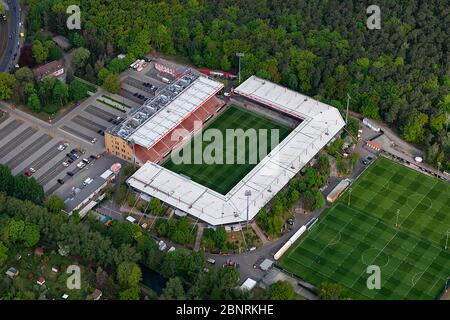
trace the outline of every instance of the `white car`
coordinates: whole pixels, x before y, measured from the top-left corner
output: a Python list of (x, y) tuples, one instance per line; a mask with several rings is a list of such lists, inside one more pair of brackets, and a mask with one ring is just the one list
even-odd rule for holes
[(79, 162), (77, 165), (77, 167), (81, 169), (85, 167), (87, 165), (83, 162)]
[(59, 150), (57, 151), (64, 151), (69, 145), (68, 143), (64, 143), (64, 144), (59, 145), (57, 149)]
[(68, 167), (70, 165), (66, 162), (64, 162), (61, 164), (65, 167)]
[(31, 173), (35, 173), (37, 171), (33, 168), (29, 168), (29, 170)]
[(92, 144), (96, 143), (97, 139), (98, 138), (93, 138), (91, 141)]

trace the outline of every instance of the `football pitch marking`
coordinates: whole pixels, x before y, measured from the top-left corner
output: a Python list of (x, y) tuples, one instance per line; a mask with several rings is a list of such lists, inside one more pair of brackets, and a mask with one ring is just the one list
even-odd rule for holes
[[(435, 291), (447, 281), (444, 275), (448, 260), (440, 240), (440, 229), (430, 230), (431, 224), (426, 229), (420, 226), (431, 223), (436, 215), (445, 213), (446, 193), (450, 186), (432, 177), (422, 177), (421, 173), (395, 163), (386, 159), (374, 164), (376, 170), (369, 171), (355, 181), (352, 195), (359, 193), (348, 206), (348, 195), (343, 197), (328, 210), (335, 211), (330, 213), (335, 218), (327, 219), (328, 212), (323, 218), (321, 228), (306, 234), (288, 253), (284, 262), (280, 261), (282, 268), (313, 283), (323, 281), (337, 281), (360, 297), (375, 298), (415, 298), (434, 299)], [(364, 290), (359, 282), (363, 277), (357, 275), (360, 263), (366, 264), (366, 262), (380, 263), (385, 262), (383, 276), (386, 289), (380, 293), (369, 293)], [(362, 215), (347, 229), (341, 229), (341, 239), (348, 238), (350, 242), (346, 241), (324, 255), (325, 251), (319, 249), (335, 243), (337, 238), (325, 229), (331, 228), (336, 231), (352, 217), (356, 217)], [(394, 227), (396, 202), (400, 205), (399, 229)], [(360, 262), (352, 269), (349, 263), (350, 256), (355, 257), (361, 256)], [(314, 264), (315, 257), (319, 260), (321, 256), (327, 261), (327, 265)], [(356, 243), (353, 248), (360, 245), (365, 249), (351, 251), (352, 243)], [(429, 219), (422, 220), (423, 212), (429, 212)], [(448, 216), (444, 215), (442, 222), (445, 227)], [(340, 272), (336, 273), (342, 265), (346, 268)], [(374, 203), (374, 209), (370, 210), (370, 202)], [(383, 170), (384, 174), (376, 174)], [(370, 245), (375, 243), (375, 249)], [(369, 236), (371, 233), (378, 237)], [(377, 180), (376, 176), (383, 177)], [(311, 241), (305, 242), (309, 237)], [(394, 285), (400, 281), (399, 286)]]
[[(395, 239), (400, 231), (400, 228), (397, 228), (397, 230), (390, 240), (386, 243), (386, 244), (378, 254), (373, 260), (371, 264), (378, 258), (379, 254), (381, 254), (387, 247), (392, 241), (394, 239)], [(421, 203), (428, 193), (423, 196), (421, 201), (419, 201), (415, 207), (410, 211), (406, 218), (405, 218), (399, 223), (400, 227), (409, 217), (414, 211), (417, 206)], [(353, 287), (355, 283), (356, 283), (358, 279), (350, 286)], [(431, 188), (432, 190), (437, 183), (436, 181), (435, 185)], [(394, 175), (389, 180), (390, 181)]]

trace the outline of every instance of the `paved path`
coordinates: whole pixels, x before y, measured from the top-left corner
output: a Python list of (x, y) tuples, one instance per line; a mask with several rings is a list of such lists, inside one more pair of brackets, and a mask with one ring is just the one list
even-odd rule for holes
[(197, 225), (197, 231), (195, 243), (194, 247), (194, 251), (196, 252), (200, 251), (201, 244), (204, 230), (204, 225), (200, 223), (198, 224)]
[(260, 228), (254, 220), (251, 224), (251, 226), (252, 228), (261, 240), (263, 244), (264, 245), (268, 243), (269, 241), (262, 230)]

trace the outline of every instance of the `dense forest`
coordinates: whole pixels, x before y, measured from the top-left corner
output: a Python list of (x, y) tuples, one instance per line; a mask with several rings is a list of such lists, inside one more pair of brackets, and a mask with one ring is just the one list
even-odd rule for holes
[(87, 75), (107, 75), (105, 68), (117, 73), (115, 54), (127, 53), (129, 59), (143, 55), (153, 49), (168, 54), (187, 58), (196, 66), (229, 70), (237, 66), (236, 51), (245, 53), (242, 62), (244, 79), (252, 74), (272, 80), (341, 108), (345, 105), (348, 93), (352, 96), (351, 108), (369, 117), (382, 120), (399, 131), (406, 140), (425, 147), (427, 161), (448, 170), (450, 165), (450, 143), (447, 127), (450, 104), (450, 66), (449, 43), (450, 7), (447, 0), (422, 1), (418, 0), (399, 1), (381, 0), (376, 3), (381, 9), (381, 29), (369, 30), (366, 24), (368, 1), (350, 0), (217, 0), (169, 0), (165, 1), (133, 0), (110, 1), (102, 0), (78, 0), (81, 9), (82, 29), (76, 32), (66, 29), (66, 7), (75, 1), (47, 0), (29, 0), (28, 29), (31, 35), (37, 37), (41, 29), (68, 36), (75, 47), (85, 47), (92, 52), (85, 70)]

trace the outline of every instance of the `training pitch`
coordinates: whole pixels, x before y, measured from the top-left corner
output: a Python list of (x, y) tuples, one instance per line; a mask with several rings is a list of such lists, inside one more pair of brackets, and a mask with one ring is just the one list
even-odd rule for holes
[[(180, 155), (190, 147), (192, 158), (192, 164), (175, 164), (170, 158), (164, 165), (164, 167), (176, 173), (190, 177), (193, 181), (197, 182), (205, 186), (222, 194), (226, 194), (255, 167), (257, 163), (250, 163), (249, 159), (251, 158), (249, 154), (251, 150), (256, 151), (256, 149), (249, 147), (248, 140), (245, 145), (245, 149), (246, 160), (244, 164), (238, 164), (237, 139), (235, 137), (234, 147), (226, 147), (230, 145), (229, 140), (223, 143), (224, 164), (193, 164), (194, 144), (192, 141), (184, 146)], [(236, 106), (231, 106), (211, 122), (203, 131), (210, 129), (218, 129), (222, 134), (224, 138), (229, 138), (226, 134), (226, 129), (242, 129), (245, 131), (249, 129), (255, 129), (257, 133), (261, 129), (268, 129), (267, 140), (267, 154), (272, 150), (271, 145), (271, 129), (279, 129), (279, 142), (286, 138), (292, 131), (291, 129), (282, 125)], [(226, 153), (234, 153), (234, 164), (226, 164)], [(213, 142), (200, 142), (203, 150)], [(200, 139), (200, 134), (193, 138)], [(262, 160), (258, 156), (258, 162)], [(259, 155), (259, 146), (257, 149)]]
[[(357, 299), (435, 299), (443, 290), (446, 280), (450, 275), (450, 247), (445, 251), (446, 233), (450, 228), (450, 200), (448, 183), (422, 174), (383, 158), (378, 158), (352, 186), (351, 192), (347, 191), (324, 215), (314, 227), (288, 251), (279, 264), (282, 268), (315, 285), (325, 282), (333, 282), (341, 284), (347, 290), (349, 297)], [(367, 267), (371, 265), (378, 265), (381, 271), (381, 289), (367, 289), (368, 272)]]

